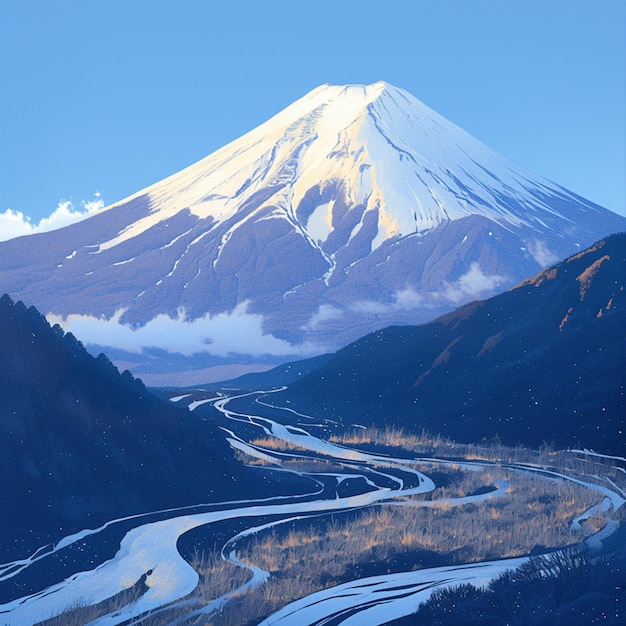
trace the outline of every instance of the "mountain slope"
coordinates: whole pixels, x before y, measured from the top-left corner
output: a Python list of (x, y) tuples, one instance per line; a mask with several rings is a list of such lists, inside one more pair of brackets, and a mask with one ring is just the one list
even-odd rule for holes
[(150, 394), (141, 383), (127, 372), (121, 375), (104, 355), (93, 358), (74, 337), (50, 326), (34, 308), (27, 309), (21, 302), (14, 303), (6, 294), (0, 300), (0, 455), (4, 462), (0, 480), (0, 551), (16, 549), (22, 552), (77, 529), (94, 526), (114, 517), (168, 507), (214, 500), (236, 487), (240, 492), (245, 479), (252, 489), (256, 480), (234, 460), (231, 450), (214, 427), (185, 410), (176, 408)]
[[(68, 327), (89, 342), (135, 351), (148, 346), (192, 354), (204, 351), (221, 358), (233, 353), (273, 356), (281, 360), (328, 351), (387, 324), (424, 322), (467, 301), (498, 292), (608, 234), (626, 229), (626, 220), (506, 160), (402, 90), (381, 82), (368, 86), (320, 86), (259, 127), (192, 166), (73, 226), (0, 244), (0, 279), (7, 292), (51, 314), (91, 316), (87, 321), (70, 317)], [(181, 348), (165, 337), (190, 328), (193, 321), (194, 345)], [(173, 320), (166, 333), (142, 330), (164, 317)], [(225, 336), (222, 321), (237, 329), (241, 342)]]
[(531, 278), (504, 294), (469, 304), (428, 324), (416, 327), (391, 327), (369, 335), (339, 351), (329, 363), (290, 385), (285, 394), (298, 409), (342, 418), (344, 422), (403, 425), (412, 430), (441, 433), (460, 441), (479, 441), (497, 436), (505, 443), (539, 446), (545, 441), (562, 446), (584, 446), (621, 455), (626, 453), (625, 421), (626, 355), (626, 234), (616, 234)]

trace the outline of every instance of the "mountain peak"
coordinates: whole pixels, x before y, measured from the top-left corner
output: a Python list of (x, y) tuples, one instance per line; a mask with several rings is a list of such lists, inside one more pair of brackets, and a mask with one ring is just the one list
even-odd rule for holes
[[(395, 137), (406, 130), (406, 120), (421, 116), (423, 120), (440, 117), (407, 93), (381, 81), (371, 85), (323, 85), (313, 90), (255, 129), (188, 168), (128, 198), (115, 206), (145, 194), (149, 195), (154, 215), (100, 247), (103, 251), (186, 209), (201, 218), (211, 218), (219, 221), (230, 218), (260, 190), (270, 188), (277, 191), (266, 200), (291, 216), (316, 179), (340, 181), (350, 201), (360, 202), (368, 196), (371, 204), (386, 205), (382, 192), (385, 181), (374, 180), (371, 174), (380, 158), (373, 143), (381, 144), (380, 135), (385, 136), (382, 145), (393, 146), (391, 158), (411, 156), (411, 149)], [(392, 217), (380, 223), (387, 230), (378, 243), (388, 236), (416, 232), (415, 224), (411, 223), (408, 229), (386, 228), (385, 224), (394, 224), (398, 221)]]
[[(101, 250), (110, 248), (183, 210), (188, 210), (199, 218), (221, 221), (237, 214), (258, 193), (273, 189), (265, 201), (275, 215), (281, 214), (296, 223), (315, 241), (326, 238), (332, 229), (323, 227), (322, 220), (316, 215), (312, 230), (297, 217), (300, 204), (311, 190), (321, 185), (320, 194), (330, 185), (343, 197), (337, 199), (350, 206), (363, 205), (377, 213), (377, 235), (370, 248), (375, 249), (388, 239), (427, 231), (444, 222), (478, 213), (501, 222), (516, 225), (533, 220), (512, 209), (510, 200), (498, 195), (503, 186), (516, 198), (525, 194), (528, 184), (543, 187), (547, 182), (518, 168), (430, 109), (405, 91), (380, 81), (369, 85), (323, 85), (310, 92), (260, 126), (190, 167), (136, 194), (149, 196), (153, 214), (147, 219), (102, 245)], [(497, 193), (493, 191), (492, 180), (498, 180)], [(455, 163), (454, 171), (450, 170), (448, 163)]]
[(301, 99), (320, 96), (330, 101), (340, 97), (352, 99), (357, 104), (364, 102), (370, 102), (376, 99), (385, 93), (402, 92), (399, 89), (384, 81), (378, 81), (369, 85), (357, 84), (334, 85), (327, 83), (320, 86), (314, 89)]
[[(404, 91), (381, 81), (368, 85), (321, 85), (253, 130), (186, 169), (67, 229), (0, 245), (0, 258), (6, 259), (2, 275), (6, 291), (58, 315), (89, 315), (88, 319), (77, 317), (75, 332), (89, 342), (109, 347), (112, 336), (137, 353), (137, 346), (155, 346), (189, 355), (206, 352), (221, 358), (234, 353), (275, 358), (302, 356), (337, 348), (371, 330), (392, 324), (424, 322), (462, 303), (506, 288), (611, 233), (626, 229), (625, 220), (502, 157)], [(169, 340), (162, 327), (176, 328)]]

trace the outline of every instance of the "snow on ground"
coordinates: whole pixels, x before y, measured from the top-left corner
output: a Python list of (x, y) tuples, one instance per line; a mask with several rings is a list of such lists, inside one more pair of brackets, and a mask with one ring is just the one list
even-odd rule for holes
[(186, 398), (191, 396), (193, 394), (185, 394), (181, 395), (169, 398), (170, 402), (174, 402), (175, 403), (180, 401)]
[(343, 616), (342, 626), (356, 626), (381, 624), (414, 613), (420, 603), (428, 599), (435, 589), (469, 583), (478, 587), (483, 587), (505, 570), (515, 568), (527, 561), (526, 557), (458, 566), (442, 567), (361, 579), (320, 591), (289, 604), (263, 621), (259, 626), (301, 626), (325, 622), (334, 623), (331, 618)]
[[(340, 461), (356, 473), (327, 473), (338, 485), (348, 479), (362, 477), (373, 490), (341, 497), (322, 488), (314, 500), (303, 501), (298, 497), (284, 496), (267, 501), (249, 500), (229, 503), (229, 507), (217, 511), (185, 514), (183, 509), (170, 509), (171, 518), (145, 524), (135, 515), (139, 524), (125, 535), (115, 556), (92, 570), (78, 572), (38, 593), (0, 605), (0, 622), (8, 626), (31, 624), (64, 612), (78, 605), (92, 605), (107, 599), (132, 586), (145, 576), (147, 591), (132, 603), (91, 623), (95, 626), (115, 626), (174, 602), (181, 606), (188, 603), (183, 598), (194, 591), (198, 582), (198, 574), (178, 552), (177, 541), (183, 534), (197, 527), (227, 519), (280, 516), (276, 521), (241, 531), (240, 537), (303, 515), (359, 508), (435, 490), (435, 485), (431, 479), (414, 468), (417, 460), (396, 459), (338, 446), (313, 436), (300, 427), (287, 426), (265, 417), (240, 413), (227, 408), (229, 398), (190, 401), (188, 409), (193, 410), (205, 402), (212, 402), (229, 419), (259, 426), (268, 434), (317, 454)], [(482, 587), (506, 569), (517, 567), (527, 559), (519, 558), (460, 566), (443, 567), (358, 580), (318, 592), (288, 605), (264, 621), (263, 625), (302, 626), (341, 617), (343, 626), (382, 623), (411, 613), (437, 588), (465, 583)], [(89, 535), (97, 534), (118, 520), (113, 520), (98, 529), (81, 531), (63, 539), (55, 546), (46, 546), (27, 559), (0, 566), (0, 580), (12, 577), (33, 563)], [(516, 464), (513, 469), (571, 481), (602, 493), (606, 497), (596, 510), (615, 511), (626, 503), (626, 499), (611, 489), (540, 468)], [(233, 431), (226, 431), (230, 444), (248, 454), (274, 462), (278, 461), (281, 454), (245, 443)], [(504, 495), (507, 485), (501, 480), (492, 492), (444, 501), (456, 505)], [(195, 611), (193, 615), (206, 615), (219, 608), (236, 592), (232, 592)], [(617, 528), (617, 522), (609, 522), (604, 530), (586, 541), (595, 548)], [(267, 579), (268, 573), (251, 567), (253, 578), (237, 591), (242, 591)], [(468, 462), (462, 464), (472, 469), (485, 468), (485, 462)], [(403, 500), (395, 504), (428, 506), (432, 503)], [(414, 474), (413, 486), (407, 487), (402, 477), (406, 473)], [(596, 509), (592, 509), (575, 521), (576, 528)], [(236, 554), (231, 550), (228, 559), (239, 564)], [(377, 485), (379, 476), (387, 484), (395, 487)], [(171, 401), (179, 401), (188, 396), (179, 396)]]
[(210, 403), (215, 402), (215, 398), (212, 398), (208, 399), (191, 402), (189, 405), (188, 409), (191, 411), (195, 410), (197, 407), (206, 404)]
[(570, 451), (572, 452), (582, 454), (589, 456), (599, 457), (600, 458), (619, 461), (626, 463), (626, 458), (621, 456), (609, 455), (597, 453), (591, 450), (585, 449), (581, 450), (575, 449)]
[(595, 491), (602, 493), (609, 502), (615, 512), (626, 503), (626, 499), (611, 489), (595, 483), (576, 479), (561, 473), (546, 470), (542, 470), (541, 473), (551, 475), (556, 477), (582, 486)]
[(132, 586), (145, 574), (148, 589), (137, 601), (96, 624), (118, 624), (186, 596), (194, 590), (198, 581), (198, 574), (177, 551), (177, 542), (181, 535), (197, 527), (225, 519), (271, 515), (289, 515), (311, 512), (328, 512), (366, 506), (391, 498), (395, 495), (411, 495), (434, 490), (434, 484), (428, 478), (418, 486), (406, 490), (383, 488), (376, 491), (334, 499), (273, 505), (255, 505), (215, 512), (181, 516), (139, 526), (126, 534), (115, 557), (93, 570), (77, 573), (66, 580), (39, 593), (0, 606), (0, 619), (8, 626), (20, 626), (62, 613), (79, 604), (91, 605), (105, 600)]

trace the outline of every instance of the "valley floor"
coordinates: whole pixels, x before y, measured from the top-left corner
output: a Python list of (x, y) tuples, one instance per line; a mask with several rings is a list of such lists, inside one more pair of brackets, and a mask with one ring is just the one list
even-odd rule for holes
[(45, 621), (49, 624), (265, 624), (380, 624), (410, 614), (437, 589), (468, 583), (480, 587), (534, 555), (585, 542), (593, 550), (618, 528), (625, 508), (626, 459), (606, 458), (583, 451), (561, 452), (457, 445), (440, 439), (416, 438), (397, 431), (370, 431), (356, 425), (348, 431), (331, 420), (320, 422), (274, 402), (271, 391), (219, 396), (196, 391), (171, 397), (172, 401), (219, 422), (226, 437), (243, 461), (257, 466), (268, 478), (268, 484), (292, 472), (309, 481), (306, 493), (203, 505), (124, 518), (65, 537), (27, 557), (0, 566), (0, 624), (25, 626)]

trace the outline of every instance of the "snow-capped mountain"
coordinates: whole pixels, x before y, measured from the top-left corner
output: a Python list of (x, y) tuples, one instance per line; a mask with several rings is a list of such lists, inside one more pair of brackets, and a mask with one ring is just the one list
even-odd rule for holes
[(381, 82), (368, 86), (321, 86), (249, 133), (188, 168), (73, 226), (0, 244), (1, 276), (4, 291), (63, 319), (82, 340), (137, 351), (148, 345), (188, 355), (204, 351), (223, 357), (231, 353), (293, 357), (336, 348), (368, 332), (390, 324), (424, 322), (464, 302), (505, 289), (552, 263), (612, 232), (626, 229), (626, 220), (518, 166), (494, 152), (402, 90)]

